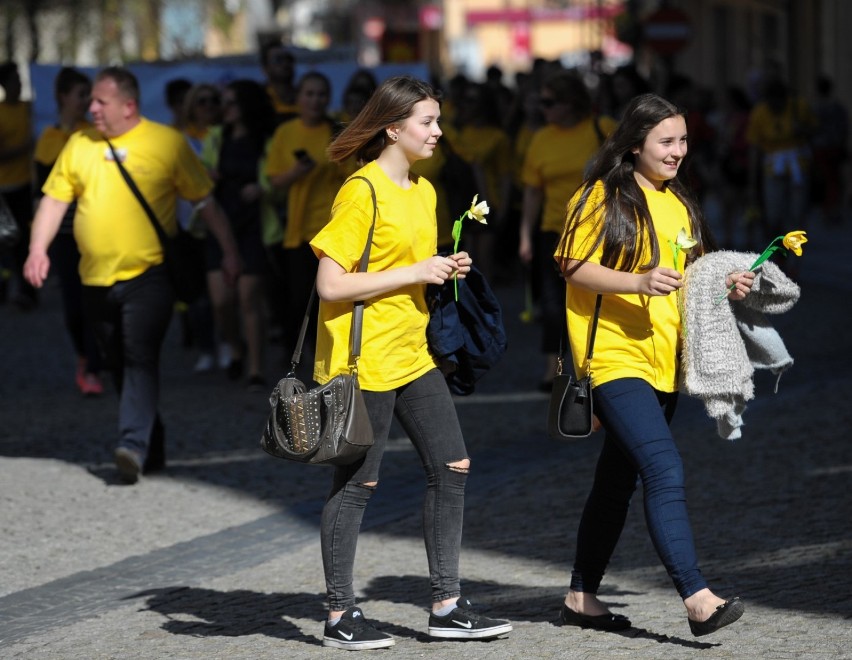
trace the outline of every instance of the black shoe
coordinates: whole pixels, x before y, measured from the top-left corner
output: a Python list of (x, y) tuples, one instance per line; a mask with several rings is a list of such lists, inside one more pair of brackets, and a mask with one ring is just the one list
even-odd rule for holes
[(351, 650), (364, 650), (391, 647), (395, 644), (394, 638), (387, 634), (378, 631), (367, 623), (360, 608), (352, 607), (345, 611), (338, 622), (332, 626), (326, 621), (322, 646)]
[(570, 609), (567, 605), (563, 603), (560, 613), (560, 620), (563, 625), (569, 625), (605, 631), (618, 631), (627, 629), (631, 627), (631, 623), (629, 619), (623, 615), (610, 613), (596, 616), (591, 616), (578, 613)]
[(120, 477), (125, 483), (132, 484), (136, 483), (139, 479), (142, 469), (142, 462), (140, 454), (134, 450), (126, 447), (119, 447), (115, 450), (114, 457), (115, 461)]
[(455, 609), (445, 616), (441, 617), (431, 614), (429, 618), (428, 633), (431, 637), (451, 639), (484, 639), (493, 638), (510, 632), (513, 628), (508, 621), (490, 618), (471, 612), (472, 604), (469, 599), (461, 597), (457, 602)]
[(688, 619), (690, 629), (695, 637), (710, 634), (738, 620), (744, 614), (744, 605), (738, 597), (735, 597), (718, 606), (713, 614), (703, 622), (699, 622)]

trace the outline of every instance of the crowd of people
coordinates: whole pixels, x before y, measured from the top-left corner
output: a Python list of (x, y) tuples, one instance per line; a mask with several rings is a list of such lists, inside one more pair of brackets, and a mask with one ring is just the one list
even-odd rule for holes
[[(103, 394), (102, 371), (110, 370), (120, 399), (116, 467), (127, 484), (166, 466), (165, 426), (159, 414), (159, 355), (171, 319), (179, 313), (185, 343), (197, 350), (196, 372), (216, 370), (260, 393), (287, 365), (268, 365), (264, 348), (280, 341), (289, 363), (314, 286), (320, 296), (319, 310), (310, 316), (301, 377), (322, 383), (348, 369), (348, 338), (352, 301), (366, 300), (359, 376), (376, 441), (364, 459), (336, 469), (320, 525), (329, 609), (324, 645), (357, 650), (391, 646), (394, 638), (370, 625), (356, 604), (352, 576), (360, 519), (378, 483), (383, 449), (394, 417), (400, 422), (418, 451), (426, 477), (423, 523), (432, 590), (429, 635), (447, 639), (491, 639), (511, 632), (509, 621), (485, 617), (461, 594), (459, 568), (464, 488), (471, 466), (447, 384), (427, 346), (425, 286), (465, 277), (473, 262), (496, 287), (523, 276), (541, 326), (541, 390), (551, 389), (566, 327), (576, 373), (592, 373), (598, 423), (605, 433), (598, 469), (578, 530), (574, 571), (559, 615), (564, 625), (623, 630), (631, 623), (596, 597), (637, 483), (641, 481), (649, 535), (685, 606), (692, 634), (705, 635), (736, 621), (745, 610), (740, 600), (714, 595), (700, 573), (686, 509), (681, 459), (668, 427), (677, 402), (681, 316), (679, 297), (686, 264), (717, 247), (752, 249), (785, 230), (804, 228), (809, 204), (820, 203), (825, 223), (840, 222), (848, 115), (831, 96), (831, 81), (819, 80), (816, 104), (793, 91), (776, 72), (763, 77), (758, 93), (732, 87), (718, 104), (692, 80), (674, 75), (657, 94), (633, 66), (604, 75), (541, 60), (507, 87), (497, 66), (479, 83), (458, 74), (443, 86), (400, 75), (380, 83), (365, 69), (351, 77), (341, 109), (330, 108), (331, 82), (316, 70), (295, 78), (295, 61), (286, 48), (273, 42), (260, 52), (264, 82), (239, 78), (221, 86), (174, 79), (160, 92), (173, 112), (172, 127), (151, 121), (139, 114), (140, 84), (124, 67), (105, 67), (93, 79), (67, 67), (55, 78), (56, 122), (35, 140), (15, 65), (0, 65), (0, 191), (22, 230), (18, 244), (3, 249), (3, 300), (30, 312), (38, 307), (38, 290), (52, 272), (59, 278), (68, 333), (76, 356), (76, 385), (85, 396)], [(179, 301), (154, 221), (168, 233), (187, 232), (203, 255), (202, 293)], [(488, 224), (466, 227), (461, 249), (453, 250), (452, 220), (469, 207), (475, 194), (489, 202)], [(715, 193), (726, 211), (717, 242), (703, 217), (702, 203)], [(735, 271), (724, 282), (734, 303), (748, 296), (755, 274)], [(690, 239), (692, 251), (663, 256), (681, 231)], [(372, 243), (367, 273), (357, 269), (368, 235)], [(595, 357), (585, 350), (594, 317)], [(368, 178), (375, 196), (355, 178)]]

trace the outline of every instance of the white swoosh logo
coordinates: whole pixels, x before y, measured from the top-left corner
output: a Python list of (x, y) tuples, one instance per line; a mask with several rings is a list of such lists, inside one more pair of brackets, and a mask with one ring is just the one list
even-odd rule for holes
[(354, 635), (354, 633), (352, 633), (348, 634), (342, 631), (339, 631), (339, 634), (343, 637), (348, 641), (351, 641)]
[(451, 620), (455, 623), (463, 627), (468, 629), (472, 628), (472, 622), (469, 621), (463, 622), (455, 620)]

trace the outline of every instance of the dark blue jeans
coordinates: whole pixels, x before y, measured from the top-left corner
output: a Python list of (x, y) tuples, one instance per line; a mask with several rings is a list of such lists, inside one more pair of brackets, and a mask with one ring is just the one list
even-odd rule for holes
[(130, 280), (120, 281), (109, 287), (83, 286), (84, 310), (91, 322), (120, 396), (119, 411), (119, 445), (139, 451), (144, 459), (153, 440), (162, 441), (163, 428), (158, 415), (160, 350), (171, 318), (174, 302), (174, 294), (164, 266), (159, 265)]
[(343, 611), (354, 605), (353, 572), (357, 539), (366, 505), (375, 488), (363, 485), (378, 481), (381, 462), (392, 420), (395, 415), (418, 453), (426, 475), (426, 493), (423, 504), (423, 530), (430, 575), (433, 603), (459, 596), (459, 556), (462, 534), (464, 495), (467, 471), (451, 468), (447, 465), (468, 458), (454, 405), (444, 376), (435, 368), (414, 381), (389, 392), (363, 392), (374, 433), (374, 444), (363, 459), (355, 464), (336, 468), (332, 488), (322, 513), (321, 530), (322, 554), (330, 611)]
[(631, 497), (636, 487), (638, 478), (642, 481), (646, 523), (654, 546), (681, 597), (685, 598), (708, 586), (699, 569), (686, 507), (682, 461), (668, 425), (676, 407), (677, 393), (661, 393), (640, 378), (624, 378), (594, 387), (595, 411), (606, 432), (591, 492), (586, 503), (578, 531), (576, 556), (571, 582), (571, 590), (596, 593), (624, 525)]

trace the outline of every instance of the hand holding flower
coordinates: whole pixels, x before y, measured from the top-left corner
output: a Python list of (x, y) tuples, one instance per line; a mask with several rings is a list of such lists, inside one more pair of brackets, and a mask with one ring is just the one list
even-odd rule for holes
[(467, 252), (463, 251), (451, 255), (447, 258), (454, 261), (456, 265), (455, 275), (462, 280), (470, 270), (472, 265), (473, 261)]
[(755, 273), (751, 271), (742, 271), (729, 274), (726, 279), (726, 286), (729, 286), (728, 298), (731, 300), (742, 300), (749, 294), (754, 283)]
[[(776, 252), (781, 251), (786, 254), (788, 250), (793, 252), (797, 256), (801, 256), (802, 252), (802, 245), (807, 242), (806, 232), (802, 230), (795, 230), (773, 239), (767, 247), (749, 268), (747, 272), (752, 272), (759, 266), (772, 256)], [(739, 289), (738, 282), (733, 280), (729, 283), (726, 279), (727, 291), (716, 299), (717, 304), (728, 297), (733, 300), (738, 300), (744, 298), (751, 289), (752, 278), (747, 291), (744, 292), (742, 296), (735, 297), (730, 295), (736, 288)]]

